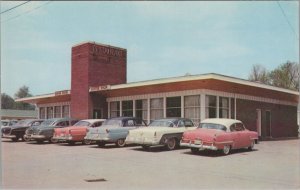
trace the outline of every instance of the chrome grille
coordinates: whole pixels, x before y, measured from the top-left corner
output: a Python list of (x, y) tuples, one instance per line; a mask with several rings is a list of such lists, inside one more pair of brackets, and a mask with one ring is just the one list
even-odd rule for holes
[(2, 128), (2, 133), (7, 135), (10, 134), (11, 130), (11, 128), (9, 127), (4, 127), (6, 128)]

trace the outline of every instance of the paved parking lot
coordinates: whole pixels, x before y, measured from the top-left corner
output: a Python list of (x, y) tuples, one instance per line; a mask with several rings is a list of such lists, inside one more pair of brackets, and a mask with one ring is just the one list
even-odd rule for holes
[[(207, 151), (196, 155), (192, 155), (189, 149), (181, 149), (173, 151), (165, 151), (159, 148), (155, 148), (148, 152), (142, 150), (140, 147), (134, 146), (123, 148), (117, 148), (113, 146), (109, 146), (104, 148), (99, 148), (95, 145), (86, 146), (82, 145), (71, 146), (63, 144), (39, 144), (20, 142), (14, 143), (2, 138), (2, 175), (3, 179), (2, 184), (4, 188), (23, 189), (61, 189), (66, 188), (93, 189), (242, 189), (246, 188), (251, 189), (300, 189), (300, 140), (270, 141), (261, 142), (257, 144), (254, 151), (250, 152), (246, 150), (236, 151), (227, 156), (222, 156), (213, 152)], [(104, 179), (107, 181), (88, 182), (84, 180), (96, 180), (98, 179)]]

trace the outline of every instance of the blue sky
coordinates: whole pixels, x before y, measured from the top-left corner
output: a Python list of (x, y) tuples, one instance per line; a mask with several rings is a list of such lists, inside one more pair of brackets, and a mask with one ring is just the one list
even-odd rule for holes
[[(279, 2), (296, 33), (296, 36), (286, 21), (279, 7), (277, 2), (242, 1), (215, 2), (94, 2), (53, 2), (46, 4), (42, 2), (29, 2), (11, 11), (1, 14), (1, 91), (13, 95), (22, 84), (29, 86), (31, 93), (35, 95), (48, 93), (65, 89), (70, 89), (71, 72), (71, 47), (75, 44), (85, 41), (92, 41), (127, 48), (127, 78), (129, 82), (186, 75), (186, 73), (195, 74), (210, 73), (212, 72), (247, 79), (248, 75), (253, 64), (260, 64), (271, 70), (288, 60), (298, 62), (299, 58), (299, 34), (298, 1)], [(5, 2), (1, 1), (1, 12), (23, 2)], [(43, 6), (35, 10), (38, 6)]]

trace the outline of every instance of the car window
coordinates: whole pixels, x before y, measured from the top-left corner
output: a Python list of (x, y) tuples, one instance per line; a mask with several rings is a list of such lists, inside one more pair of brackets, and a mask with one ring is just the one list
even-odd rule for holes
[(66, 121), (61, 121), (63, 122), (59, 122), (56, 126), (68, 126), (68, 123), (70, 122)]
[(232, 132), (237, 131), (244, 131), (245, 129), (244, 125), (241, 123), (234, 123), (236, 124), (232, 124), (230, 127), (230, 129)]
[(71, 120), (71, 126), (72, 126), (79, 121), (77, 120)]
[(135, 125), (138, 126), (146, 126), (145, 122), (141, 119), (136, 119), (135, 121)]
[(131, 120), (127, 120), (124, 125), (124, 127), (129, 127), (134, 126), (134, 120), (130, 119)]
[(97, 122), (93, 124), (92, 127), (97, 127), (101, 126), (103, 122)]
[(33, 122), (31, 126), (39, 126), (41, 123), (42, 122), (36, 121), (34, 122)]
[(185, 127), (193, 127), (194, 125), (192, 121), (190, 120), (185, 120), (184, 123)]
[(184, 126), (184, 121), (182, 120), (181, 119), (178, 123), (178, 127), (184, 127), (185, 125)]

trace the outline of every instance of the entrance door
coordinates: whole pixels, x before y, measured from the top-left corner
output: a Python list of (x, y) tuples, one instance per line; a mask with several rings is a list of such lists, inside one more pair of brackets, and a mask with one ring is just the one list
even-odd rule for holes
[(266, 111), (266, 126), (265, 124), (266, 128), (266, 136), (269, 137), (271, 136), (271, 111)]
[(256, 129), (258, 133), (259, 136), (261, 136), (261, 109), (257, 109), (256, 112), (256, 116), (257, 114), (256, 119)]
[(93, 119), (101, 119), (102, 117), (102, 110), (100, 109), (94, 109), (93, 112)]

